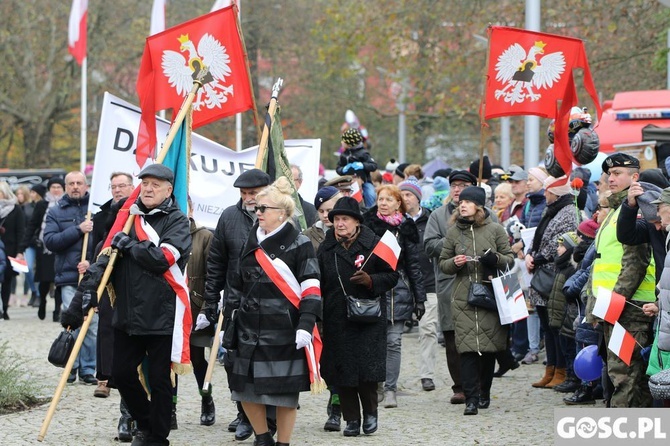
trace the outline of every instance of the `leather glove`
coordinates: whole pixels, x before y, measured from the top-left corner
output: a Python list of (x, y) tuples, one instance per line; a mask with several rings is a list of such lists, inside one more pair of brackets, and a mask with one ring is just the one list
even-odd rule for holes
[(414, 307), (414, 314), (415, 314), (418, 321), (420, 321), (426, 311), (425, 308), (425, 304), (422, 302), (417, 302)]
[(122, 230), (113, 237), (111, 244), (113, 248), (117, 249), (122, 252), (128, 249), (133, 244), (133, 240), (126, 234)]
[(90, 308), (98, 307), (98, 299), (96, 291), (89, 290), (85, 290), (82, 294), (82, 307), (81, 305), (83, 315), (87, 315)]
[(296, 332), (296, 341), (295, 339), (296, 346), (296, 350), (302, 349), (303, 348), (310, 344), (312, 340), (312, 335), (308, 332), (307, 331), (302, 329), (298, 329)]
[(493, 267), (497, 265), (498, 261), (498, 257), (496, 253), (492, 251), (488, 251), (487, 253), (481, 256), (479, 260), (481, 264), (485, 265), (486, 266)]
[(201, 330), (207, 328), (210, 324), (209, 320), (205, 314), (201, 313), (197, 316), (195, 328), (196, 331)]
[(373, 288), (372, 287), (372, 279), (367, 272), (359, 270), (354, 273), (350, 279), (351, 282), (358, 285), (362, 285), (369, 289)]
[(198, 320), (200, 317), (200, 315), (203, 315), (211, 325), (215, 325), (218, 321), (218, 317), (220, 312), (218, 309), (218, 305), (216, 304), (205, 303), (202, 313), (198, 315)]

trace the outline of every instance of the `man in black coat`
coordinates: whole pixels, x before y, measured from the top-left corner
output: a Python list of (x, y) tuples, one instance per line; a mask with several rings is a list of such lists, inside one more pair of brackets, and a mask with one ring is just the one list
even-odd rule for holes
[[(177, 373), (187, 372), (184, 356), (176, 357), (171, 352), (181, 350), (187, 344), (190, 330), (183, 316), (188, 312), (188, 293), (182, 277), (192, 248), (188, 218), (178, 207), (172, 195), (174, 175), (170, 169), (160, 164), (154, 164), (143, 169), (138, 176), (142, 181), (139, 199), (129, 207), (130, 214), (136, 218), (129, 234), (120, 231), (112, 238), (112, 246), (120, 252), (111, 278), (116, 297), (113, 316), (114, 342), (112, 376), (138, 428), (133, 444), (144, 445), (168, 444), (173, 396), (170, 374), (172, 369)], [(151, 400), (147, 395), (139, 379), (137, 370), (146, 357), (148, 358), (148, 376), (151, 389)]]
[[(225, 209), (218, 220), (207, 261), (207, 274), (205, 288), (205, 300), (204, 307), (210, 323), (215, 324), (218, 319), (218, 304), (223, 290), (225, 295), (229, 294), (229, 278), (236, 272), (242, 249), (256, 220), (256, 215), (254, 210), (256, 195), (271, 182), (269, 175), (260, 169), (252, 169), (241, 174), (233, 185), (240, 190), (240, 199), (238, 203)], [(228, 430), (235, 433), (236, 441), (243, 441), (250, 437), (253, 432), (251, 425), (238, 401), (238, 417), (228, 425)], [(204, 329), (208, 325), (198, 325), (196, 329)]]

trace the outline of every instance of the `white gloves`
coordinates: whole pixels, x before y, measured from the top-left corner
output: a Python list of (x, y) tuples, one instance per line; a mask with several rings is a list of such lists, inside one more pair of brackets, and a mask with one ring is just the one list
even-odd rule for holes
[(210, 323), (207, 318), (204, 314), (198, 314), (196, 321), (195, 329), (196, 331), (201, 330), (209, 326), (211, 324)]
[(296, 332), (296, 350), (302, 349), (303, 348), (310, 344), (312, 340), (312, 335), (308, 332), (307, 331), (302, 329), (298, 329)]

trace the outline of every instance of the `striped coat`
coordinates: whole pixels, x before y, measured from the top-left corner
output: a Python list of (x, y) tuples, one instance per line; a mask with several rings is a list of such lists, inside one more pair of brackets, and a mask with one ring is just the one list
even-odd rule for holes
[(296, 350), (295, 337), (297, 329), (303, 329), (311, 333), (317, 318), (321, 316), (321, 296), (316, 293), (304, 292), (298, 309), (284, 296), (257, 262), (254, 252), (261, 247), (271, 259), (279, 258), (289, 267), (303, 290), (311, 289), (320, 279), (319, 267), (312, 244), (308, 238), (297, 231), (291, 224), (287, 224), (276, 234), (259, 243), (256, 234), (258, 227), (256, 222), (241, 253), (239, 269), (229, 276), (230, 291), (226, 297), (226, 312), (228, 316), (233, 309), (238, 309), (236, 326), (238, 341), (238, 349), (229, 378), (230, 389), (244, 392), (245, 383), (252, 377), (257, 394), (293, 393), (310, 389), (309, 373), (304, 349)]

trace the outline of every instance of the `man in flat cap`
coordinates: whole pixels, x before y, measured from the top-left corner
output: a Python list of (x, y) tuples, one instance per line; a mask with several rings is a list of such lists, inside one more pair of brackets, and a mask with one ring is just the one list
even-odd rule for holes
[[(588, 294), (587, 311), (587, 321), (602, 323), (604, 334), (604, 346), (607, 351), (607, 371), (614, 389), (606, 389), (606, 400), (608, 407), (650, 407), (652, 402), (646, 372), (646, 364), (640, 353), (641, 348), (651, 344), (651, 320), (640, 308), (646, 303), (655, 302), (655, 265), (649, 244), (625, 245), (617, 240), (617, 220), (621, 212), (622, 202), (627, 200), (629, 189), (639, 178), (639, 161), (631, 156), (621, 153), (616, 153), (605, 159), (602, 165), (603, 172), (609, 174), (608, 185), (612, 194), (609, 198), (610, 212), (601, 223), (595, 243), (596, 255), (586, 289)], [(614, 291), (634, 305), (625, 305), (617, 322), (635, 338), (636, 344), (629, 366), (613, 352), (607, 348), (615, 326), (592, 315), (599, 287)]]
[(341, 193), (345, 196), (350, 196), (352, 191), (353, 177), (349, 175), (342, 176), (338, 176), (333, 178), (325, 183), (324, 186), (331, 186), (335, 187), (340, 190)]
[[(119, 252), (111, 280), (115, 293), (113, 321), (114, 335), (112, 377), (138, 429), (132, 444), (169, 444), (167, 438), (170, 432), (173, 395), (173, 388), (170, 376), (173, 369), (177, 374), (190, 371), (190, 362), (176, 352), (187, 346), (190, 328), (184, 318), (189, 306), (184, 273), (191, 250), (191, 240), (188, 218), (179, 208), (172, 194), (174, 177), (173, 171), (160, 163), (144, 168), (138, 176), (141, 181), (139, 198), (129, 207), (130, 214), (134, 216), (134, 224), (127, 235), (122, 231), (115, 234), (110, 245)], [(151, 395), (150, 400), (144, 389), (137, 371), (147, 356)]]
[[(242, 248), (256, 220), (256, 214), (254, 210), (256, 203), (256, 196), (260, 191), (271, 183), (271, 177), (261, 169), (252, 169), (241, 174), (234, 183), (234, 187), (238, 188), (240, 192), (240, 200), (223, 211), (218, 221), (211, 244), (207, 262), (207, 274), (205, 288), (205, 312), (209, 321), (212, 325), (217, 322), (219, 311), (218, 305), (221, 291), (228, 295), (228, 277), (236, 271)], [(245, 440), (251, 436), (253, 432), (251, 425), (243, 410), (242, 405), (238, 402), (238, 416), (229, 426), (229, 430), (235, 431), (235, 440), (240, 441)], [(228, 351), (228, 356), (235, 353)], [(207, 326), (200, 326), (196, 329), (204, 328)]]

